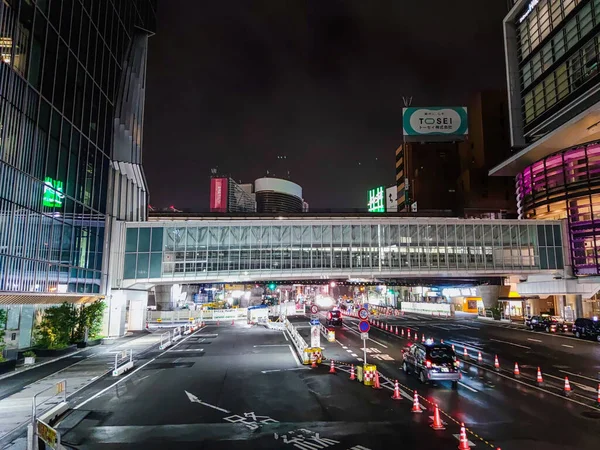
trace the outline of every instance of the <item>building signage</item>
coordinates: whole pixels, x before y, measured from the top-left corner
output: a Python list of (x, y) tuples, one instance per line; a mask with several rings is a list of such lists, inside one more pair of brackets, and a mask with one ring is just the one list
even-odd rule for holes
[(211, 178), (210, 201), (210, 208), (211, 212), (227, 212), (228, 188), (228, 178)]
[(527, 8), (524, 13), (520, 16), (519, 20), (519, 24), (521, 24), (531, 13), (535, 8), (539, 2), (539, 0), (531, 0)]
[(375, 188), (368, 191), (368, 212), (385, 212), (385, 200), (384, 196), (385, 192), (385, 188), (382, 186)]
[(389, 212), (397, 212), (398, 210), (397, 194), (398, 190), (397, 186), (393, 186), (386, 189), (386, 211)]
[(56, 208), (62, 207), (64, 199), (63, 182), (58, 180), (55, 180), (50, 177), (45, 177), (44, 183), (43, 198), (43, 206), (47, 207)]
[(468, 119), (466, 107), (435, 107), (423, 108), (409, 107), (403, 109), (403, 132), (404, 136), (423, 136), (464, 135), (468, 134)]

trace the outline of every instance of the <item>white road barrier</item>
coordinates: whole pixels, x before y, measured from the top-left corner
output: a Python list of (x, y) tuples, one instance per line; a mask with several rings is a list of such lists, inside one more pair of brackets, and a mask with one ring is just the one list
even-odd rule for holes
[(308, 345), (296, 329), (289, 321), (287, 318), (284, 321), (285, 327), (288, 332), (297, 351), (302, 358), (304, 351), (308, 346)]
[(124, 350), (120, 352), (115, 353), (114, 368), (112, 372), (112, 376), (119, 376), (129, 370), (134, 366), (132, 354), (132, 349)]
[(160, 344), (159, 349), (162, 350), (166, 349), (168, 347), (173, 343), (171, 339), (171, 333), (172, 332), (168, 331), (166, 332), (161, 334), (160, 339)]
[(454, 316), (454, 305), (450, 304), (438, 303), (412, 302), (400, 302), (401, 310), (407, 312), (420, 314), (424, 314), (434, 316), (447, 317)]

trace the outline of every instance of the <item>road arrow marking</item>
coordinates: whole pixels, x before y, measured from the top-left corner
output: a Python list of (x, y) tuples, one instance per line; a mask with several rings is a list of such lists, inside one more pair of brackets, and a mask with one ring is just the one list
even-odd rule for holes
[(192, 394), (187, 391), (184, 391), (186, 394), (191, 403), (198, 403), (203, 405), (214, 409), (225, 413), (229, 413), (231, 412), (227, 410), (214, 405), (209, 404), (202, 401), (199, 398)]

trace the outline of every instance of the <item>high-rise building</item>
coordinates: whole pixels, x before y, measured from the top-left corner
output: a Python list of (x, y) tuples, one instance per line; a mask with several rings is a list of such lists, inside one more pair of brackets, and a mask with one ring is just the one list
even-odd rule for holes
[(599, 70), (600, 38), (600, 3), (592, 0), (523, 0), (517, 1), (503, 21), (504, 26), (511, 128), (511, 141), (515, 153), (491, 170), (492, 175), (516, 176), (516, 192), (519, 216), (523, 218), (552, 219), (568, 219), (573, 268), (576, 275), (600, 275), (600, 142), (600, 74)]
[(252, 183), (240, 184), (230, 177), (216, 176), (211, 177), (210, 194), (210, 212), (233, 213), (239, 212), (244, 213), (256, 212), (256, 200), (254, 192), (254, 188)]
[(83, 1), (79, 0), (0, 0), (0, 306), (9, 304), (9, 323), (19, 324), (16, 342), (8, 342), (9, 346), (29, 346), (35, 309), (37, 304), (84, 303), (103, 297), (108, 288), (106, 275), (109, 259), (106, 249), (113, 220), (145, 220), (147, 212), (147, 186), (141, 166), (142, 137), (148, 40), (155, 28), (156, 0)]
[(255, 190), (257, 206), (257, 212), (262, 213), (299, 213), (303, 212), (303, 205), (302, 188), (297, 184), (287, 180), (276, 178), (265, 177), (255, 180)]

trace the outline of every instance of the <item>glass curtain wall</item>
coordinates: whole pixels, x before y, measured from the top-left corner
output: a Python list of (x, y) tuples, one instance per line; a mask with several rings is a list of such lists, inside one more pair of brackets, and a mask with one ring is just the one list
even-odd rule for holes
[(107, 194), (112, 146), (112, 117), (123, 63), (135, 26), (154, 30), (155, 5), (151, 0), (118, 0), (94, 1), (68, 0), (0, 0), (0, 291), (98, 293), (100, 286)]
[(240, 275), (264, 271), (270, 273), (312, 273), (324, 270), (347, 273), (423, 271), (461, 271), (563, 269), (561, 223), (553, 223), (541, 225), (523, 222), (485, 224), (466, 221), (462, 223), (401, 224), (377, 223), (314, 224), (283, 224), (279, 221), (267, 221), (259, 225), (243, 225), (239, 224), (127, 228), (124, 279), (133, 279), (181, 277), (205, 277), (209, 274)]

